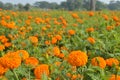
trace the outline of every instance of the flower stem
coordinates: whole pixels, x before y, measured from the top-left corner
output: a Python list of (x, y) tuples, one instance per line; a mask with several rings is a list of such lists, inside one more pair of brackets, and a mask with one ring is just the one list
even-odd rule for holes
[(15, 76), (16, 78), (16, 80), (19, 80), (18, 76), (14, 70), (11, 70)]

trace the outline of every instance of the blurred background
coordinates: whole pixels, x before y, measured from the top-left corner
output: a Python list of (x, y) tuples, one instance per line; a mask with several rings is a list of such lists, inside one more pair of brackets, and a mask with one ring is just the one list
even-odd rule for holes
[(17, 10), (22, 11), (37, 10), (42, 10), (40, 9), (45, 10), (67, 10), (71, 11), (78, 10), (120, 10), (120, 0), (0, 0), (0, 7), (1, 9), (10, 10)]

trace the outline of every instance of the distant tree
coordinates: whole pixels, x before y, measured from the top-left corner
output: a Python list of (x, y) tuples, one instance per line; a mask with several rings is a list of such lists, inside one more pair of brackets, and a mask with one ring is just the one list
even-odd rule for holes
[(18, 10), (21, 10), (19, 11), (24, 10), (24, 6), (20, 3), (18, 5), (17, 3)]
[(28, 3), (24, 6), (24, 8), (27, 12), (29, 10), (31, 5)]
[(4, 9), (8, 10), (12, 10), (14, 6), (13, 5), (12, 3), (8, 3), (4, 4)]
[(61, 2), (60, 7), (60, 8), (65, 9), (67, 9), (67, 3), (64, 1), (65, 2)]
[[(83, 9), (88, 10), (90, 10), (90, 0), (83, 0), (83, 4), (82, 5)], [(86, 5), (87, 5), (87, 6), (86, 7)]]
[(111, 10), (120, 10), (120, 1), (112, 1), (108, 4), (108, 8)]
[(96, 6), (97, 4), (96, 9), (96, 10), (100, 10), (107, 9), (107, 4), (104, 3), (100, 1), (96, 1)]
[(96, 7), (96, 0), (90, 0), (90, 10), (91, 10), (95, 11)]
[(0, 1), (0, 8), (4, 8), (4, 4)]
[(61, 7), (55, 2), (51, 3), (50, 4), (50, 9), (59, 9)]
[(41, 8), (45, 8), (44, 9), (46, 8), (49, 9), (50, 7), (50, 3), (46, 1), (40, 1), (42, 2), (38, 2), (34, 3), (34, 6)]
[(82, 1), (84, 0), (67, 0), (67, 2), (66, 2), (68, 10), (72, 10), (79, 9), (82, 7)]

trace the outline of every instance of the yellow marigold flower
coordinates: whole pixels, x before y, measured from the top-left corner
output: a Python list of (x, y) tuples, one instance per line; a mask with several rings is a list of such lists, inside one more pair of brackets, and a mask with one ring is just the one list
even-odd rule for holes
[(105, 68), (106, 67), (106, 63), (104, 59), (105, 58), (99, 57), (94, 57), (91, 61), (92, 65), (95, 66), (99, 66), (101, 68)]
[(73, 66), (85, 66), (88, 60), (88, 58), (87, 54), (81, 51), (72, 51), (68, 56), (68, 62)]
[(113, 58), (108, 58), (110, 59), (106, 59), (106, 64), (109, 66), (115, 65), (118, 66), (119, 65), (119, 61), (117, 59)]
[(43, 64), (39, 65), (39, 66), (35, 68), (34, 73), (34, 74), (37, 79), (41, 79), (42, 75), (44, 74), (48, 76), (49, 74), (49, 66), (46, 64)]

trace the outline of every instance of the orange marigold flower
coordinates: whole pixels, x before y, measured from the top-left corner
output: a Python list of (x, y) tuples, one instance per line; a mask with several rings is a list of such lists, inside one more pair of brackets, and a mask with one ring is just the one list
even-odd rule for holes
[(73, 18), (79, 18), (78, 14), (74, 13), (72, 15)]
[(47, 45), (50, 45), (50, 41), (45, 41), (46, 46)]
[(25, 50), (20, 50), (16, 51), (16, 52), (22, 59), (23, 60), (27, 59), (29, 57), (29, 53)]
[(62, 53), (61, 53), (57, 56), (60, 58), (64, 58), (64, 54)]
[(89, 12), (89, 14), (88, 12), (89, 16), (94, 16), (94, 12)]
[(38, 38), (34, 36), (30, 36), (29, 38), (32, 43), (38, 43)]
[(46, 27), (42, 27), (42, 30), (45, 31), (48, 29)]
[(70, 78), (72, 76), (71, 73), (66, 73), (66, 76)]
[(105, 68), (106, 67), (106, 63), (104, 59), (105, 58), (99, 57), (94, 57), (91, 61), (92, 65), (95, 66), (99, 66), (101, 68)]
[(107, 15), (103, 15), (103, 17), (106, 21), (107, 20), (109, 19)]
[(116, 65), (114, 66), (118, 66), (119, 65), (119, 61), (117, 59), (113, 58), (108, 58), (110, 59), (106, 59), (106, 65), (111, 66)]
[(6, 26), (7, 24), (8, 23), (4, 20), (1, 20), (0, 23), (2, 26)]
[(61, 62), (55, 62), (56, 67), (57, 66), (60, 66), (61, 64)]
[(60, 35), (56, 35), (55, 37), (58, 41), (63, 39), (62, 38)]
[(56, 57), (57, 56), (61, 53), (60, 52), (59, 46), (58, 48), (57, 46), (53, 48), (53, 53)]
[(5, 46), (4, 45), (0, 45), (0, 51), (4, 50), (5, 48)]
[(34, 57), (30, 57), (26, 59), (25, 58), (25, 63), (26, 65), (30, 65), (34, 67), (38, 65), (39, 61)]
[(74, 30), (70, 30), (67, 32), (71, 35), (74, 35), (75, 33), (75, 31)]
[(1, 35), (0, 38), (0, 40), (5, 39), (3, 38), (7, 38), (3, 35)]
[(21, 57), (17, 54), (15, 53), (17, 52), (12, 52), (14, 53), (10, 52), (6, 54), (1, 58), (0, 63), (5, 67), (10, 68), (8, 69), (13, 69), (19, 67), (21, 64)]
[(94, 32), (94, 28), (92, 26), (91, 28), (87, 28), (86, 31), (89, 32)]
[(27, 80), (27, 78), (22, 78), (22, 80)]
[(6, 37), (1, 40), (2, 43), (6, 43), (8, 40)]
[(73, 66), (85, 66), (88, 60), (88, 57), (86, 53), (79, 51), (72, 51), (68, 56), (68, 62)]
[(108, 26), (107, 25), (106, 30), (111, 30), (115, 28), (112, 26)]
[(95, 39), (92, 37), (88, 37), (87, 40), (92, 44), (96, 43), (95, 42)]
[(76, 80), (77, 79), (77, 75), (72, 75), (71, 80)]
[(0, 63), (0, 76), (4, 74), (8, 69), (8, 68), (3, 67)]
[(42, 75), (44, 74), (48, 76), (49, 74), (49, 66), (46, 64), (43, 64), (39, 65), (39, 66), (35, 68), (34, 73), (34, 74), (37, 79), (41, 79)]
[(57, 40), (54, 36), (52, 39), (52, 42), (50, 43), (55, 44), (57, 43)]
[(7, 42), (3, 44), (6, 46), (4, 47), (10, 47), (12, 44), (13, 43)]
[(119, 20), (117, 16), (113, 16), (113, 20), (117, 22), (118, 20), (119, 22)]
[(120, 76), (118, 75), (113, 75), (115, 74), (111, 75), (112, 76), (108, 79), (111, 80), (120, 80)]

